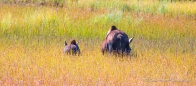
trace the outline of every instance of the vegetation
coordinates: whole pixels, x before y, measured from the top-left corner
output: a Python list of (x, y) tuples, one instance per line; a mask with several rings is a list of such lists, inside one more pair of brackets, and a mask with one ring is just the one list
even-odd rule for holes
[[(41, 1), (37, 0), (19, 0), (14, 4), (15, 0), (1, 0), (0, 17), (0, 85), (124, 85), (192, 85), (196, 83), (196, 47), (194, 46), (196, 43), (196, 18), (196, 2), (192, 1), (180, 1), (176, 2), (158, 1), (148, 1), (130, 0), (118, 1), (112, 0), (108, 1), (78, 0), (68, 0), (67, 2), (64, 0), (45, 0)], [(130, 57), (124, 57), (124, 58), (107, 55), (103, 56), (101, 53), (101, 44), (107, 33), (111, 25), (115, 25), (119, 29), (125, 31), (129, 37), (136, 37), (130, 45), (132, 49)], [(82, 55), (80, 56), (68, 56), (63, 53), (64, 41), (71, 42), (72, 38), (80, 42), (79, 44)]]

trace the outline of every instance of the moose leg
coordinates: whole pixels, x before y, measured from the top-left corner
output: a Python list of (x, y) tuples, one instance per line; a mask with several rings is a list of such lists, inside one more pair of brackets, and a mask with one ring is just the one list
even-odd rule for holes
[(112, 45), (110, 44), (108, 44), (109, 54), (111, 54), (112, 50)]
[(73, 51), (74, 55), (75, 57), (77, 53), (76, 49), (75, 48)]
[(123, 48), (122, 50), (122, 58), (123, 56)]
[(129, 53), (129, 50), (127, 48), (126, 50), (126, 54), (128, 57)]
[(119, 55), (118, 51), (119, 53), (119, 49), (117, 48), (115, 53), (117, 57)]
[(119, 56), (121, 51), (120, 47), (118, 47), (116, 48), (117, 52), (116, 50), (116, 55)]
[(104, 56), (104, 50), (102, 48), (102, 53)]
[(122, 56), (123, 58), (123, 54), (125, 50), (124, 46), (121, 51)]
[(68, 50), (67, 53), (67, 55), (70, 55), (70, 50)]

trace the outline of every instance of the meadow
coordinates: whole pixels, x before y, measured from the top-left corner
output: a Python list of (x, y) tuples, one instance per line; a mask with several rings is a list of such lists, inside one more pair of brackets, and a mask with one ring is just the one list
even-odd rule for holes
[[(133, 86), (138, 85), (144, 86), (148, 85), (163, 86), (167, 85), (172, 86), (188, 86), (196, 84), (196, 33), (196, 2), (192, 1), (178, 1), (172, 2), (164, 0), (160, 1), (156, 1), (146, 0), (142, 1), (136, 0), (125, 0), (121, 1), (111, 0), (107, 1), (103, 0), (96, 1), (92, 0), (45, 0), (45, 2), (37, 0), (0, 0), (0, 80), (0, 85), (4, 86), (9, 85), (53, 85), (51, 86), (63, 85), (67, 86), (72, 85), (88, 85), (92, 86), (96, 85), (100, 86), (107, 85)], [(130, 57), (117, 57), (110, 55), (102, 55), (101, 50), (101, 45), (108, 31), (113, 24), (119, 29), (127, 33), (130, 38), (135, 37), (133, 41), (130, 45), (132, 49)], [(63, 53), (64, 41), (71, 42), (72, 38), (79, 42), (81, 52), (81, 56), (70, 56)]]

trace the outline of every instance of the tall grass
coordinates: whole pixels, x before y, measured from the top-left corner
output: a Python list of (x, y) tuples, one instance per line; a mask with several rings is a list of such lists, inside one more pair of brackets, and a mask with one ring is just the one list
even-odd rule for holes
[[(65, 7), (30, 5), (8, 4), (1, 4), (0, 13), (0, 83), (2, 85), (192, 85), (196, 83), (195, 72), (196, 74), (195, 56), (196, 48), (195, 46), (196, 22), (194, 18), (195, 12), (194, 6), (195, 2), (191, 3), (187, 2), (175, 2), (175, 3), (151, 1), (133, 1), (133, 3), (126, 1), (118, 2), (102, 1), (94, 1), (88, 0), (85, 2), (77, 0), (72, 3), (67, 3)], [(129, 37), (135, 36), (134, 42), (129, 45), (132, 47), (131, 57), (120, 58), (108, 55), (103, 56), (100, 50), (102, 41), (105, 37), (107, 32), (111, 25), (116, 25), (118, 29), (125, 31)], [(64, 41), (70, 42), (73, 38), (80, 42), (79, 44), (82, 54), (81, 56), (68, 56), (63, 53)], [(194, 9), (187, 9), (190, 5)]]
[(19, 4), (23, 4), (31, 5), (29, 4), (45, 6), (64, 7), (71, 9), (74, 8), (88, 8), (92, 10), (90, 11), (94, 11), (100, 9), (115, 10), (119, 10), (127, 12), (141, 12), (155, 14), (166, 14), (172, 16), (180, 15), (189, 16), (195, 16), (196, 14), (196, 3), (194, 0), (184, 1), (183, 0), (179, 1), (176, 0), (176, 1), (171, 2), (167, 0), (145, 0), (127, 0), (121, 1), (111, 0), (107, 1), (103, 0), (96, 1), (92, 0), (0, 0), (1, 3), (6, 3)]

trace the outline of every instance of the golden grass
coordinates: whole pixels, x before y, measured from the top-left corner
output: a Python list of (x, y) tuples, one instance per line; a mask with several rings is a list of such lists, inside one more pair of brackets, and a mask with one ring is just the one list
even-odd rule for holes
[(99, 48), (92, 50), (88, 50), (84, 48), (84, 44), (80, 44), (81, 46), (82, 56), (68, 56), (62, 53), (62, 46), (35, 46), (37, 47), (30, 46), (26, 47), (26, 46), (19, 44), (15, 45), (7, 45), (5, 46), (1, 45), (0, 52), (1, 57), (0, 64), (1, 70), (0, 76), (1, 80), (0, 84), (3, 85), (154, 85), (190, 85), (195, 84), (195, 69), (196, 71), (195, 62), (195, 55), (185, 54), (179, 54), (175, 55), (167, 53), (163, 54), (160, 52), (153, 51), (151, 50), (143, 52), (136, 57), (126, 58), (128, 57), (121, 58), (110, 56), (103, 56), (101, 53)]
[[(73, 85), (120, 85), (124, 86), (141, 85), (192, 85), (196, 84), (196, 63), (195, 46), (196, 22), (192, 16), (195, 12), (194, 9), (188, 9), (191, 15), (184, 16), (183, 14), (175, 15), (171, 16), (169, 12), (173, 13), (172, 10), (179, 9), (172, 7), (172, 4), (180, 4), (175, 7), (182, 6), (176, 13), (187, 11), (187, 5), (180, 3), (174, 3), (168, 4), (166, 8), (169, 9), (164, 16), (158, 12), (157, 14), (141, 12), (121, 11), (121, 9), (116, 9), (112, 10), (107, 8), (107, 4), (102, 3), (102, 4), (94, 9), (88, 7), (92, 5), (89, 2), (94, 3), (93, 1), (89, 0), (86, 6), (82, 6), (82, 4), (76, 5), (73, 8), (69, 7), (58, 8), (54, 7), (26, 5), (3, 5), (0, 9), (0, 81), (0, 85)], [(105, 36), (107, 31), (111, 25), (115, 25), (120, 29), (126, 32), (129, 37), (136, 37), (131, 45), (132, 49), (130, 58), (126, 57), (123, 58), (114, 56), (102, 55), (100, 49), (101, 43)], [(80, 47), (82, 54), (81, 56), (69, 56), (63, 53), (63, 43), (65, 40), (69, 43), (72, 39), (76, 39), (76, 41), (80, 41)], [(112, 2), (110, 6), (115, 5), (121, 7), (122, 3), (127, 2), (125, 1), (119, 4)], [(139, 6), (145, 7), (146, 3)], [(152, 12), (156, 11), (152, 9), (148, 9)]]

